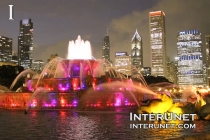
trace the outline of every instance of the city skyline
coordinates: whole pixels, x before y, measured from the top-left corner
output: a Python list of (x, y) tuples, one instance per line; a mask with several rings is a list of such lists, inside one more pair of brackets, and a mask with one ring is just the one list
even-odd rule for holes
[[(177, 53), (176, 47), (177, 37), (177, 32), (181, 30), (199, 29), (202, 35), (202, 40), (204, 40), (206, 34), (210, 34), (210, 30), (208, 26), (210, 23), (210, 18), (206, 15), (210, 2), (208, 1), (180, 1), (182, 0), (172, 1), (163, 0), (155, 1), (152, 0), (148, 1), (119, 1), (114, 1), (107, 3), (104, 1), (90, 0), (82, 1), (66, 1), (62, 3), (58, 1), (43, 2), (39, 1), (34, 2), (23, 1), (20, 3), (10, 0), (12, 1), (2, 1), (0, 6), (1, 20), (0, 35), (8, 37), (13, 39), (13, 50), (17, 52), (17, 42), (19, 31), (19, 24), (20, 20), (30, 18), (34, 24), (34, 50), (33, 59), (42, 59), (45, 63), (50, 56), (50, 55), (57, 53), (61, 57), (66, 58), (66, 54), (69, 41), (76, 39), (78, 35), (81, 35), (82, 39), (90, 41), (92, 48), (93, 56), (96, 58), (101, 58), (102, 54), (101, 53), (102, 44), (101, 40), (107, 33), (107, 27), (110, 40), (111, 59), (113, 62), (115, 52), (123, 51), (130, 52), (130, 43), (133, 33), (137, 29), (142, 38), (143, 42), (144, 67), (150, 66), (150, 62), (149, 29), (149, 12), (159, 10), (163, 10), (166, 15), (166, 43), (167, 55), (173, 60)], [(14, 4), (14, 21), (8, 21), (9, 13), (9, 4)]]

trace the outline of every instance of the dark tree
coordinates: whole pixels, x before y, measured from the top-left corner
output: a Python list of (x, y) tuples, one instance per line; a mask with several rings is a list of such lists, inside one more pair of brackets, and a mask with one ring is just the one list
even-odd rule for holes
[[(0, 66), (0, 85), (6, 86), (6, 87), (10, 88), (10, 87), (12, 83), (18, 75), (19, 74), (24, 70), (24, 68), (20, 66), (19, 66), (4, 65)], [(19, 81), (18, 79), (16, 86), (13, 88), (16, 89), (22, 85), (24, 80), (25, 79), (20, 79)]]
[[(144, 78), (146, 82), (148, 85), (153, 84), (161, 83), (166, 82), (171, 83), (169, 80), (162, 76), (156, 76), (158, 77), (152, 76), (144, 76)], [(131, 79), (138, 82), (142, 82), (141, 81), (140, 79), (133, 78), (135, 79)]]

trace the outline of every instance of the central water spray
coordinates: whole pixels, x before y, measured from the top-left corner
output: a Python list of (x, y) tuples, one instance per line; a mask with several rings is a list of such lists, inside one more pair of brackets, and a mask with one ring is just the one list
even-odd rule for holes
[(75, 59), (73, 60), (78, 59), (92, 59), (92, 55), (90, 42), (89, 41), (85, 41), (81, 39), (80, 35), (79, 35), (76, 41), (69, 41), (68, 52), (67, 59), (72, 59), (70, 60)]
[[(72, 60), (88, 60), (92, 59), (92, 55), (91, 46), (89, 41), (85, 41), (81, 39), (80, 34), (75, 42), (73, 41), (69, 41), (68, 52), (67, 59)], [(82, 90), (82, 86), (83, 72), (83, 61), (81, 61), (80, 64), (80, 84)]]

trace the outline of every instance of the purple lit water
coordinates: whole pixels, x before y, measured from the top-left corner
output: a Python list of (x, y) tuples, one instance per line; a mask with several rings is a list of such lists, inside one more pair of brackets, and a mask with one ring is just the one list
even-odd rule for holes
[(26, 116), (22, 110), (0, 110), (0, 139), (5, 139), (30, 140), (36, 139), (43, 140), (55, 140), (59, 139), (64, 140), (64, 139), (73, 140), (129, 140), (144, 139), (142, 140), (166, 139), (179, 137), (185, 135), (190, 135), (203, 133), (210, 132), (210, 121), (195, 121), (196, 129), (147, 129), (130, 129), (129, 112), (124, 112), (122, 113), (101, 111), (79, 112), (72, 111), (66, 110), (41, 110), (43, 111), (30, 110)]

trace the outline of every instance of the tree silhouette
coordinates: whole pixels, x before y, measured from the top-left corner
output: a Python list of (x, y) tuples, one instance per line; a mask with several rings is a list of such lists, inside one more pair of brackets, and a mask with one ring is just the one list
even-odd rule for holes
[[(4, 65), (0, 66), (0, 85), (6, 86), (6, 87), (10, 88), (11, 85), (14, 80), (18, 75), (20, 73), (24, 70), (24, 68), (20, 66), (19, 66)], [(25, 79), (20, 79), (17, 83), (15, 87), (13, 88), (15, 89), (21, 86), (24, 80)]]

